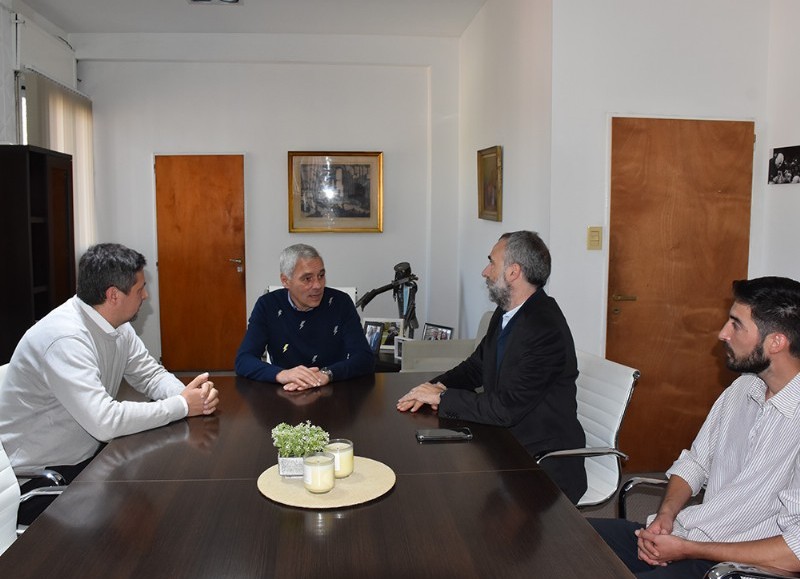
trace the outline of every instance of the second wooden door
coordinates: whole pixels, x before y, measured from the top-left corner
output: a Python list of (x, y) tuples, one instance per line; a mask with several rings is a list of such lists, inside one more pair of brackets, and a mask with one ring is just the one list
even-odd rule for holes
[(668, 119), (614, 118), (612, 124), (611, 215), (610, 219), (607, 340), (606, 357), (639, 369), (642, 375), (624, 420), (619, 445), (630, 457), (628, 471), (663, 471), (691, 444), (715, 399), (735, 376), (725, 369), (723, 353), (716, 335), (726, 320), (731, 302), (731, 281), (747, 277), (754, 128), (752, 122), (705, 121)]

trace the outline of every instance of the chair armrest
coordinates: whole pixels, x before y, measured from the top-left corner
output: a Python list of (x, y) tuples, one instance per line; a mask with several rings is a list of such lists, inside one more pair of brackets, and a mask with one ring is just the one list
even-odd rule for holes
[(29, 472), (21, 471), (15, 471), (15, 474), (18, 479), (38, 479), (42, 478), (50, 480), (50, 486), (66, 486), (67, 483), (64, 477), (56, 471), (49, 469), (43, 469)]
[(665, 479), (660, 479), (644, 477), (633, 477), (623, 485), (619, 493), (618, 500), (618, 507), (619, 517), (623, 519), (627, 519), (627, 497), (629, 492), (638, 485), (657, 486), (666, 486), (669, 480)]
[(21, 495), (19, 503), (25, 502), (30, 499), (37, 496), (58, 495), (62, 494), (66, 489), (63, 487), (39, 487), (31, 490)]
[(609, 447), (596, 447), (590, 448), (586, 448), (569, 449), (545, 452), (536, 455), (535, 458), (537, 464), (547, 458), (556, 457), (589, 457), (611, 455), (615, 455), (624, 461), (630, 457), (617, 449)]
[(731, 562), (723, 562), (717, 564), (709, 570), (705, 576), (706, 579), (787, 579), (800, 577), (799, 573), (790, 573), (783, 571), (775, 571), (765, 568)]
[[(61, 495), (67, 488), (65, 484), (60, 486), (48, 486), (35, 488), (21, 495), (19, 501), (20, 505), (32, 498), (39, 496), (46, 496)], [(18, 524), (16, 530), (16, 535), (19, 537), (26, 531), (29, 525)]]

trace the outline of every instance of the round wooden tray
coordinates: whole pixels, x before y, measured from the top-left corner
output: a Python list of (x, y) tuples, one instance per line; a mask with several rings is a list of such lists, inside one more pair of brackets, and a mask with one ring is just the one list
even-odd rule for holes
[(269, 499), (285, 505), (310, 509), (332, 509), (361, 504), (375, 499), (387, 493), (395, 484), (396, 476), (392, 469), (380, 462), (367, 458), (356, 456), (354, 460), (354, 471), (350, 476), (342, 479), (336, 479), (334, 488), (327, 493), (317, 494), (307, 491), (304, 486), (302, 477), (296, 478), (281, 477), (278, 471), (278, 465), (274, 465), (262, 473), (257, 480), (257, 485), (260, 492)]

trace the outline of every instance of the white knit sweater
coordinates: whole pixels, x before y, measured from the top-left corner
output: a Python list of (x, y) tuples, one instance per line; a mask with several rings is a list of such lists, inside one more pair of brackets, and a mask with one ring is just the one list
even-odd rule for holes
[[(185, 386), (151, 356), (128, 322), (115, 330), (98, 312), (75, 296), (51, 312), (27, 331), (14, 352), (3, 383), (0, 387), (0, 439), (16, 471), (78, 463), (95, 454), (101, 441), (158, 427), (187, 416), (188, 405), (180, 393)], [(155, 402), (115, 401), (123, 376), (129, 384)]]

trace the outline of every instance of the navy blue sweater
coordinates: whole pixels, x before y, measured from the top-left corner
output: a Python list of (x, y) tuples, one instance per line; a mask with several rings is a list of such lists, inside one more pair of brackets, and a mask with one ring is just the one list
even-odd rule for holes
[[(305, 312), (298, 311), (288, 302), (288, 290), (283, 289), (265, 294), (259, 298), (252, 312), (246, 333), (237, 353), (235, 364), (236, 373), (250, 379), (276, 383), (276, 376), (280, 371), (302, 365), (309, 367), (330, 368), (335, 382), (374, 372), (375, 359), (364, 334), (357, 311), (350, 297), (343, 292), (326, 286), (322, 301), (318, 307)], [(272, 364), (261, 360), (266, 349), (269, 353)]]

